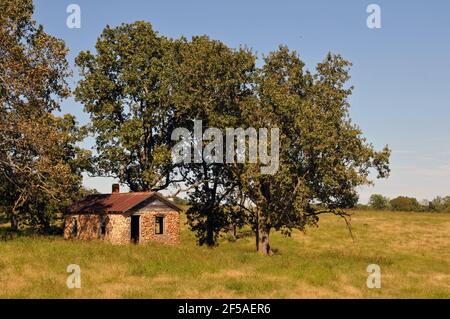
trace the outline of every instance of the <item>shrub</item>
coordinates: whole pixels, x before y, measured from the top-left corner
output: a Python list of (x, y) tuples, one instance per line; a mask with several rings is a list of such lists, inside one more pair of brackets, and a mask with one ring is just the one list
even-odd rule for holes
[(372, 209), (381, 210), (387, 209), (389, 206), (389, 200), (388, 198), (383, 196), (380, 194), (372, 194), (369, 200), (369, 205)]
[(436, 212), (450, 212), (450, 196), (444, 197), (437, 196), (431, 201), (429, 203), (428, 207), (429, 211)]

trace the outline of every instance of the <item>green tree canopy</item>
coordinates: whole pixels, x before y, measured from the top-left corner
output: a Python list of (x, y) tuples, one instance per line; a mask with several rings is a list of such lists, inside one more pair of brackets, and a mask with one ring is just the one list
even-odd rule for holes
[(348, 69), (351, 64), (339, 56), (329, 54), (323, 62), (318, 64), (314, 75), (304, 70), (304, 64), (295, 52), (291, 52), (285, 46), (265, 57), (257, 82), (257, 104), (246, 111), (248, 125), (271, 128), (277, 126), (280, 130), (280, 162), (278, 171), (273, 175), (261, 175), (258, 165), (248, 165), (239, 178), (243, 186), (244, 191), (256, 208), (258, 233), (257, 240), (258, 250), (264, 254), (270, 254), (269, 235), (271, 229), (281, 230), (288, 234), (294, 228), (304, 230), (306, 225), (316, 225), (321, 213), (333, 213), (345, 217), (344, 209), (356, 205), (358, 197), (356, 190), (358, 186), (371, 183), (368, 170), (373, 167), (378, 173), (378, 177), (387, 177), (389, 170), (388, 166), (389, 152), (387, 148), (380, 152), (375, 151), (371, 144), (367, 143), (360, 129), (351, 122), (348, 112), (349, 104), (347, 99), (353, 89), (344, 87), (349, 77)]
[(67, 49), (62, 41), (49, 35), (32, 19), (33, 7), (31, 0), (9, 0), (0, 2), (0, 189), (0, 204), (9, 216), (12, 228), (17, 229), (21, 221), (48, 226), (55, 212), (49, 213), (47, 209), (50, 205), (57, 209), (62, 209), (65, 201), (76, 193), (80, 186), (82, 166), (88, 166), (89, 154), (75, 146), (83, 137), (85, 132), (78, 127), (73, 116), (57, 117), (51, 113), (58, 109), (61, 99), (66, 98), (70, 92), (65, 79), (70, 75), (66, 59)]
[[(238, 127), (242, 126), (242, 104), (252, 97), (253, 93), (250, 86), (253, 82), (256, 59), (252, 52), (244, 48), (237, 50), (231, 49), (221, 42), (216, 40), (212, 40), (205, 36), (194, 37), (180, 49), (181, 61), (178, 72), (180, 86), (176, 92), (180, 115), (184, 120), (180, 125), (193, 131), (193, 120), (201, 120), (203, 128), (201, 135), (209, 128), (218, 129), (219, 136), (211, 137), (211, 140), (219, 139), (223, 141), (223, 148), (214, 150), (219, 154), (226, 154), (225, 145), (225, 129)], [(237, 182), (233, 177), (231, 166), (224, 163), (223, 156), (220, 156), (220, 163), (210, 162), (204, 157), (198, 162), (192, 161), (183, 167), (182, 173), (185, 186), (191, 189), (189, 197), (191, 206), (187, 212), (188, 222), (192, 230), (196, 232), (200, 244), (211, 246), (216, 244), (219, 233), (230, 225), (230, 214), (234, 213), (233, 207), (235, 207)]]
[(80, 67), (82, 78), (75, 91), (76, 99), (83, 103), (92, 120), (92, 129), (96, 137), (96, 145), (95, 172), (99, 175), (117, 177), (133, 191), (149, 190), (153, 188), (166, 188), (173, 180), (173, 168), (171, 164), (171, 133), (174, 128), (177, 110), (173, 100), (173, 93), (176, 88), (177, 42), (157, 34), (149, 23), (139, 21), (131, 24), (124, 24), (115, 28), (106, 27), (97, 41), (95, 54), (88, 51), (81, 52), (76, 59), (76, 64)]

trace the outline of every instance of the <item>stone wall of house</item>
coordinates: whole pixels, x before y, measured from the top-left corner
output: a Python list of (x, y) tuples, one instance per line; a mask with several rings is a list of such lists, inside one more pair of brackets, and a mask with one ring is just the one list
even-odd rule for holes
[(65, 215), (64, 218), (64, 230), (63, 234), (65, 239), (68, 239), (72, 237), (71, 233), (72, 231), (72, 218), (74, 218), (78, 220), (78, 215)]
[(131, 216), (124, 214), (108, 214), (107, 230), (107, 234), (104, 239), (109, 241), (114, 244), (129, 244), (131, 235)]
[[(68, 215), (65, 217), (64, 238), (94, 239), (99, 238), (100, 216), (92, 214), (87, 215), (84, 214), (80, 215)], [(73, 219), (76, 219), (77, 223), (77, 231), (76, 235), (72, 233)]]
[[(65, 215), (65, 221), (64, 238), (75, 238), (88, 240), (91, 239), (98, 239), (100, 234), (100, 215), (96, 214), (82, 214), (78, 215)], [(77, 220), (77, 231), (76, 235), (72, 233), (73, 218)]]
[(84, 240), (98, 239), (99, 237), (100, 225), (100, 215), (92, 214), (82, 214), (78, 216), (78, 233), (77, 238)]
[[(179, 213), (175, 211), (140, 211), (140, 243), (144, 244), (151, 241), (167, 244), (175, 245), (180, 243), (180, 224)], [(164, 229), (163, 234), (156, 234), (155, 227), (156, 216), (161, 216), (165, 218), (163, 223)]]
[[(131, 231), (131, 216), (129, 212), (128, 214), (110, 214), (106, 215), (98, 214), (65, 215), (64, 238), (68, 239), (73, 238), (88, 240), (91, 239), (102, 239), (107, 240), (114, 244), (126, 244), (130, 243)], [(149, 210), (143, 209), (134, 213), (140, 216), (140, 230), (139, 243), (144, 244), (152, 241), (167, 244), (180, 244), (180, 224), (179, 213), (175, 211), (163, 210)], [(163, 234), (156, 234), (155, 227), (156, 216), (164, 216), (164, 229)], [(106, 218), (106, 234), (102, 237), (100, 227), (101, 218)], [(72, 236), (72, 220), (74, 217), (77, 221), (77, 232), (76, 236)]]
[[(64, 238), (68, 239), (70, 238), (74, 238), (86, 240), (95, 239), (104, 239), (110, 241), (115, 244), (125, 244), (130, 242), (130, 217), (124, 214), (110, 214), (106, 215), (100, 214), (80, 214), (78, 215), (66, 215), (64, 222)], [(106, 226), (106, 233), (103, 237), (100, 230), (100, 224), (101, 218), (105, 218)], [(77, 235), (72, 234), (73, 220), (76, 219), (77, 223)]]

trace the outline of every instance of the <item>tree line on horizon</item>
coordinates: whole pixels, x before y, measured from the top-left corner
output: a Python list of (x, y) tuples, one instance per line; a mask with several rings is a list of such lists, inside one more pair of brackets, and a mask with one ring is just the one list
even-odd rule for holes
[(416, 198), (412, 197), (404, 196), (399, 196), (392, 199), (389, 198), (380, 194), (372, 194), (369, 199), (368, 204), (358, 204), (356, 207), (359, 209), (367, 209), (385, 211), (392, 211), (415, 212), (439, 212), (450, 213), (450, 196), (437, 196), (432, 200), (423, 200), (419, 202)]
[[(114, 177), (134, 191), (160, 190), (182, 186), (189, 190), (187, 216), (190, 229), (195, 232), (200, 245), (216, 246), (220, 234), (232, 226), (250, 225), (255, 234), (257, 252), (271, 254), (269, 235), (274, 230), (290, 235), (293, 229), (304, 231), (306, 227), (318, 225), (320, 214), (334, 214), (347, 220), (347, 209), (355, 206), (358, 200), (357, 187), (373, 183), (369, 174), (372, 169), (378, 173), (377, 178), (388, 178), (390, 151), (387, 146), (378, 152), (363, 136), (362, 131), (350, 120), (348, 99), (353, 89), (348, 83), (351, 63), (339, 55), (330, 53), (310, 72), (297, 53), (284, 45), (264, 57), (259, 68), (256, 53), (245, 47), (232, 49), (220, 41), (204, 36), (173, 39), (158, 34), (148, 22), (139, 21), (114, 27), (106, 26), (96, 42), (95, 52), (85, 51), (79, 53), (75, 61), (82, 77), (72, 92), (66, 81), (71, 75), (66, 58), (67, 52), (64, 42), (48, 34), (32, 19), (33, 5), (31, 0), (9, 0), (0, 2), (0, 203), (2, 211), (8, 216), (13, 231), (24, 225), (47, 229), (54, 221), (56, 212), (64, 210), (70, 202), (87, 194), (82, 185), (82, 173)], [(213, 127), (224, 131), (226, 127), (280, 128), (280, 162), (278, 171), (274, 175), (261, 174), (261, 162), (228, 164), (203, 162), (173, 164), (171, 150), (175, 142), (170, 138), (174, 129), (181, 126), (192, 131), (195, 119), (202, 119), (204, 128)], [(90, 116), (90, 123), (80, 126), (73, 115), (56, 116), (61, 101), (73, 94)], [(81, 148), (80, 144), (89, 133), (95, 138), (94, 152)]]

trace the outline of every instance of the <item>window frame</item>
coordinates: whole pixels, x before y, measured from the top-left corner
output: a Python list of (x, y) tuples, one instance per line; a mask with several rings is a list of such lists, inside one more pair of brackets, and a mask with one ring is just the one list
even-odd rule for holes
[[(155, 226), (154, 231), (155, 235), (164, 235), (165, 233), (165, 216), (160, 215), (156, 215), (155, 218)], [(159, 225), (158, 229), (157, 226), (157, 225)], [(157, 221), (159, 220), (160, 222)]]
[(78, 218), (75, 216), (74, 215), (71, 219), (71, 227), (70, 236), (73, 237), (77, 237), (78, 233)]

